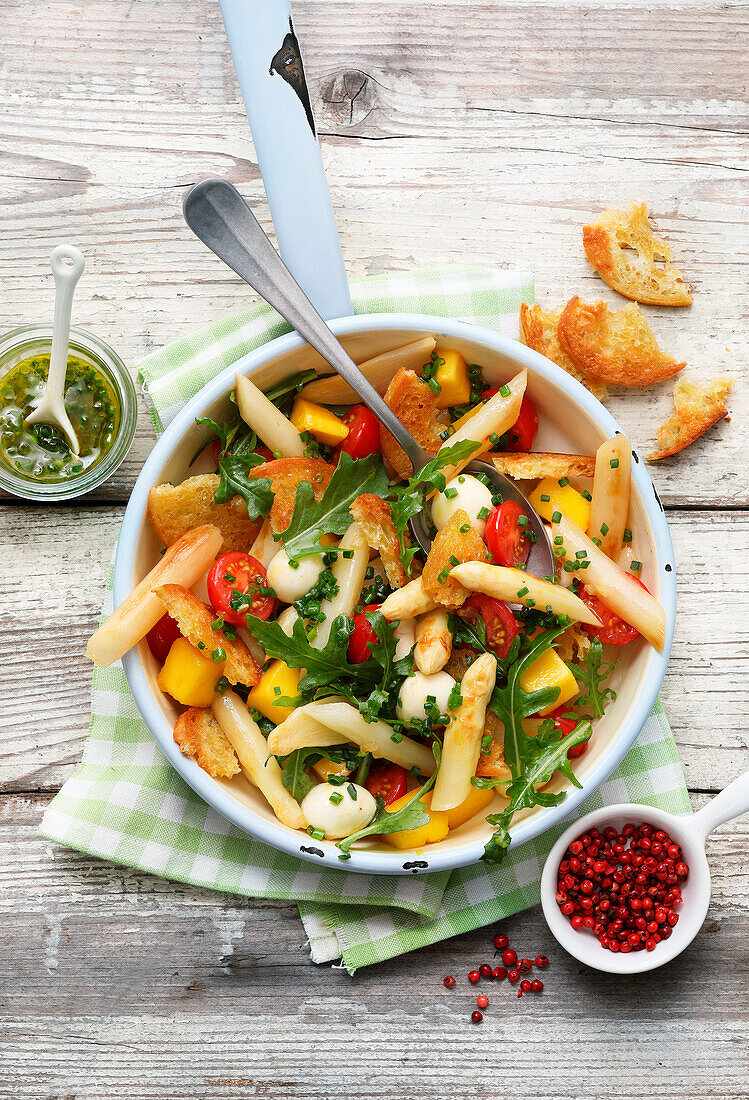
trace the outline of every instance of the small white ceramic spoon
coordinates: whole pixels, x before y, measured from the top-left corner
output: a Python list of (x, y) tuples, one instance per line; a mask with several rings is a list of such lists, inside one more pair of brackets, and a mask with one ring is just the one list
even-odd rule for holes
[(55, 301), (51, 352), (47, 385), (34, 410), (27, 418), (27, 424), (48, 423), (59, 429), (66, 437), (72, 451), (77, 456), (80, 452), (77, 437), (64, 405), (64, 396), (73, 295), (85, 267), (84, 255), (75, 247), (70, 245), (60, 245), (51, 252), (50, 262), (55, 284)]
[[(675, 815), (646, 805), (624, 804), (605, 806), (577, 820), (560, 836), (547, 857), (541, 880), (541, 900), (544, 914), (550, 929), (559, 943), (578, 960), (596, 969), (610, 973), (633, 974), (655, 969), (678, 955), (691, 943), (704, 922), (710, 902), (710, 875), (705, 850), (706, 837), (719, 825), (749, 811), (749, 771), (735, 779), (695, 815)], [(594, 827), (603, 828), (611, 824), (619, 831), (626, 822), (646, 822), (658, 829), (664, 829), (682, 849), (683, 857), (689, 868), (688, 878), (681, 886), (683, 901), (676, 909), (679, 919), (669, 938), (658, 943), (653, 951), (614, 953), (602, 947), (595, 936), (587, 930), (574, 931), (567, 917), (562, 914), (555, 898), (558, 868), (568, 844)]]

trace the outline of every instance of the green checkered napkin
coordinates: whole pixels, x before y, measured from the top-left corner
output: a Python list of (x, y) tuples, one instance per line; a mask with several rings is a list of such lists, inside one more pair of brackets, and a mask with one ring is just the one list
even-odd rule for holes
[[(412, 877), (371, 876), (320, 868), (281, 853), (247, 836), (200, 800), (169, 765), (142, 722), (119, 663), (107, 669), (94, 668), (91, 703), (92, 719), (80, 768), (51, 803), (39, 830), (44, 837), (84, 852), (176, 880), (243, 895), (297, 901), (316, 963), (342, 957), (348, 972), (486, 924), (537, 903), (543, 858), (563, 825), (513, 851), (500, 868), (479, 867)], [(532, 277), (465, 267), (381, 276), (353, 284), (352, 293), (356, 313), (410, 312), (459, 317), (516, 337), (519, 303), (533, 301)], [(156, 431), (160, 433), (186, 401), (223, 368), (289, 329), (267, 306), (258, 306), (187, 337), (142, 362), (139, 373)], [(690, 805), (673, 739), (659, 703), (620, 768), (579, 812), (610, 802), (635, 801), (687, 813)], [(103, 616), (112, 612), (112, 576), (110, 568)]]

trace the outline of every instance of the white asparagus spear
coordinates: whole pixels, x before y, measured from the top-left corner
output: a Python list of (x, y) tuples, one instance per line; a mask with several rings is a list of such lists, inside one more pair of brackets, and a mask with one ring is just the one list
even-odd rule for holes
[(447, 611), (443, 608), (437, 608), (417, 619), (415, 630), (415, 638), (414, 661), (419, 671), (426, 675), (431, 675), (443, 669), (450, 657), (452, 650), (452, 636), (447, 624)]
[(167, 548), (159, 562), (89, 639), (85, 655), (103, 668), (109, 666), (140, 641), (164, 614), (164, 605), (152, 590), (166, 584), (177, 583), (189, 588), (196, 583), (209, 568), (222, 546), (222, 535), (214, 525), (206, 524), (192, 529)]
[(263, 393), (259, 388), (244, 375), (237, 373), (235, 381), (237, 404), (241, 417), (271, 451), (280, 451), (283, 457), (302, 457), (304, 453), (304, 444), (297, 429)]
[(540, 579), (517, 569), (474, 562), (466, 562), (453, 568), (449, 575), (456, 579), (466, 588), (474, 592), (479, 592), (510, 603), (519, 603), (545, 611), (549, 606), (554, 614), (568, 616), (572, 620), (599, 626), (601, 621), (573, 592), (561, 586)]
[(591, 539), (595, 538), (601, 541), (601, 550), (608, 557), (615, 560), (620, 551), (629, 508), (631, 477), (630, 471), (632, 450), (630, 439), (620, 434), (604, 442), (597, 451), (592, 496), (587, 533)]
[(402, 588), (391, 593), (385, 600), (381, 607), (381, 611), (386, 621), (401, 620), (407, 620), (426, 613), (436, 608), (435, 602), (426, 594), (420, 577), (411, 581)]
[(444, 735), (441, 760), (432, 798), (432, 809), (437, 810), (448, 810), (460, 805), (471, 792), (471, 777), (475, 774), (478, 763), (487, 707), (495, 686), (497, 667), (496, 657), (490, 653), (484, 653), (467, 669), (461, 682), (462, 702), (452, 715)]
[[(358, 367), (379, 393), (384, 394), (391, 379), (400, 368), (416, 370), (428, 362), (436, 344), (435, 338), (430, 336), (418, 340), (398, 348), (390, 350), (361, 363)], [(302, 389), (301, 396), (311, 401), (324, 404), (346, 404), (357, 403), (360, 399), (345, 380), (336, 375), (313, 380)]]

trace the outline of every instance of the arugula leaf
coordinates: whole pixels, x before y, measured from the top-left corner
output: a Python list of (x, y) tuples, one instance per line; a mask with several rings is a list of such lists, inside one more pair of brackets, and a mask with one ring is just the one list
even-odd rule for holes
[(240, 455), (226, 454), (219, 459), (220, 482), (214, 498), (214, 503), (218, 504), (227, 502), (238, 494), (246, 503), (249, 520), (268, 515), (272, 505), (274, 496), (270, 479), (247, 477), (248, 472), (256, 466), (265, 464), (261, 457), (252, 454)]
[(348, 643), (352, 627), (351, 619), (344, 615), (337, 616), (333, 621), (328, 642), (321, 650), (310, 646), (302, 619), (296, 619), (291, 635), (287, 636), (277, 622), (264, 621), (248, 613), (247, 625), (250, 632), (269, 656), (282, 659), (289, 667), (307, 670), (299, 683), (299, 690), (303, 697), (312, 694), (316, 689), (330, 685), (343, 678), (357, 681), (362, 685), (375, 685), (381, 678), (381, 667), (374, 659), (357, 665), (349, 663), (347, 655)]
[(295, 750), (286, 756), (278, 759), (281, 769), (281, 778), (284, 786), (299, 803), (306, 795), (316, 784), (309, 776), (306, 769), (323, 757), (323, 750), (316, 747), (307, 747)]
[(456, 465), (475, 451), (479, 445), (478, 441), (463, 440), (441, 450), (439, 454), (411, 477), (405, 486), (394, 486), (391, 490), (392, 501), (391, 506), (392, 516), (400, 547), (400, 558), (407, 575), (410, 576), (413, 558), (418, 548), (406, 546), (405, 542), (409, 521), (420, 512), (424, 504), (425, 495), (433, 489), (444, 490), (446, 483), (445, 475), (439, 471), (448, 466)]
[[(510, 841), (510, 826), (514, 813), (538, 805), (547, 807), (557, 805), (566, 797), (565, 792), (546, 792), (537, 789), (548, 781), (556, 770), (560, 770), (577, 788), (581, 786), (574, 775), (568, 757), (568, 750), (590, 739), (592, 730), (590, 721), (586, 719), (567, 735), (563, 736), (557, 731), (552, 731), (540, 739), (536, 738), (535, 757), (522, 774), (506, 785), (505, 792), (511, 803), (499, 813), (490, 815), (485, 820), (498, 827), (486, 845), (482, 860), (494, 863), (501, 862), (506, 854)], [(497, 785), (502, 780), (491, 780), (484, 782), (473, 781), (475, 786), (484, 788)], [(559, 740), (552, 739), (554, 732)]]
[(383, 497), (389, 488), (388, 478), (379, 455), (371, 455), (362, 459), (354, 460), (344, 452), (330, 482), (319, 501), (315, 501), (313, 487), (309, 482), (303, 481), (297, 485), (294, 512), (288, 528), (279, 536), (290, 559), (295, 560), (317, 553), (323, 553), (326, 549), (319, 540), (323, 534), (343, 535), (352, 522), (350, 506), (360, 494), (370, 493)]
[(575, 701), (575, 707), (590, 707), (593, 717), (602, 717), (607, 703), (616, 699), (616, 692), (610, 688), (603, 688), (602, 685), (616, 666), (617, 661), (607, 663), (602, 660), (603, 647), (600, 639), (596, 638), (592, 643), (584, 659), (584, 665), (566, 664), (569, 669), (575, 677), (588, 690)]
[(515, 779), (523, 774), (525, 761), (532, 755), (534, 738), (530, 738), (524, 731), (521, 724), (522, 720), (553, 704), (559, 695), (559, 687), (543, 688), (530, 693), (524, 691), (519, 684), (520, 675), (546, 651), (552, 648), (556, 640), (563, 632), (564, 627), (543, 632), (530, 641), (523, 654), (510, 665), (507, 671), (507, 681), (505, 685), (495, 687), (489, 706), (496, 716), (503, 722), (505, 731), (504, 752), (505, 761)]
[(481, 615), (477, 615), (475, 625), (458, 615), (448, 612), (448, 627), (453, 638), (453, 644), (465, 644), (477, 650), (479, 654), (489, 651), (487, 643), (486, 626), (485, 622)]
[(420, 800), (431, 788), (436, 780), (439, 764), (440, 749), (438, 743), (432, 747), (437, 761), (435, 772), (413, 794), (407, 803), (398, 810), (391, 813), (385, 808), (384, 799), (376, 797), (377, 810), (371, 824), (336, 843), (342, 853), (338, 858), (344, 860), (351, 858), (349, 850), (354, 842), (368, 835), (382, 835), (404, 830), (413, 830), (429, 823), (430, 815)]

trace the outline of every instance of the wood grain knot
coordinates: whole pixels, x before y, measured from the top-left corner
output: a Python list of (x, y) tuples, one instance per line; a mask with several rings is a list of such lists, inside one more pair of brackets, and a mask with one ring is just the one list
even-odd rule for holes
[(365, 73), (359, 70), (354, 69), (338, 73), (322, 87), (323, 116), (331, 123), (348, 128), (361, 124), (375, 108), (377, 100), (377, 89), (375, 81)]

